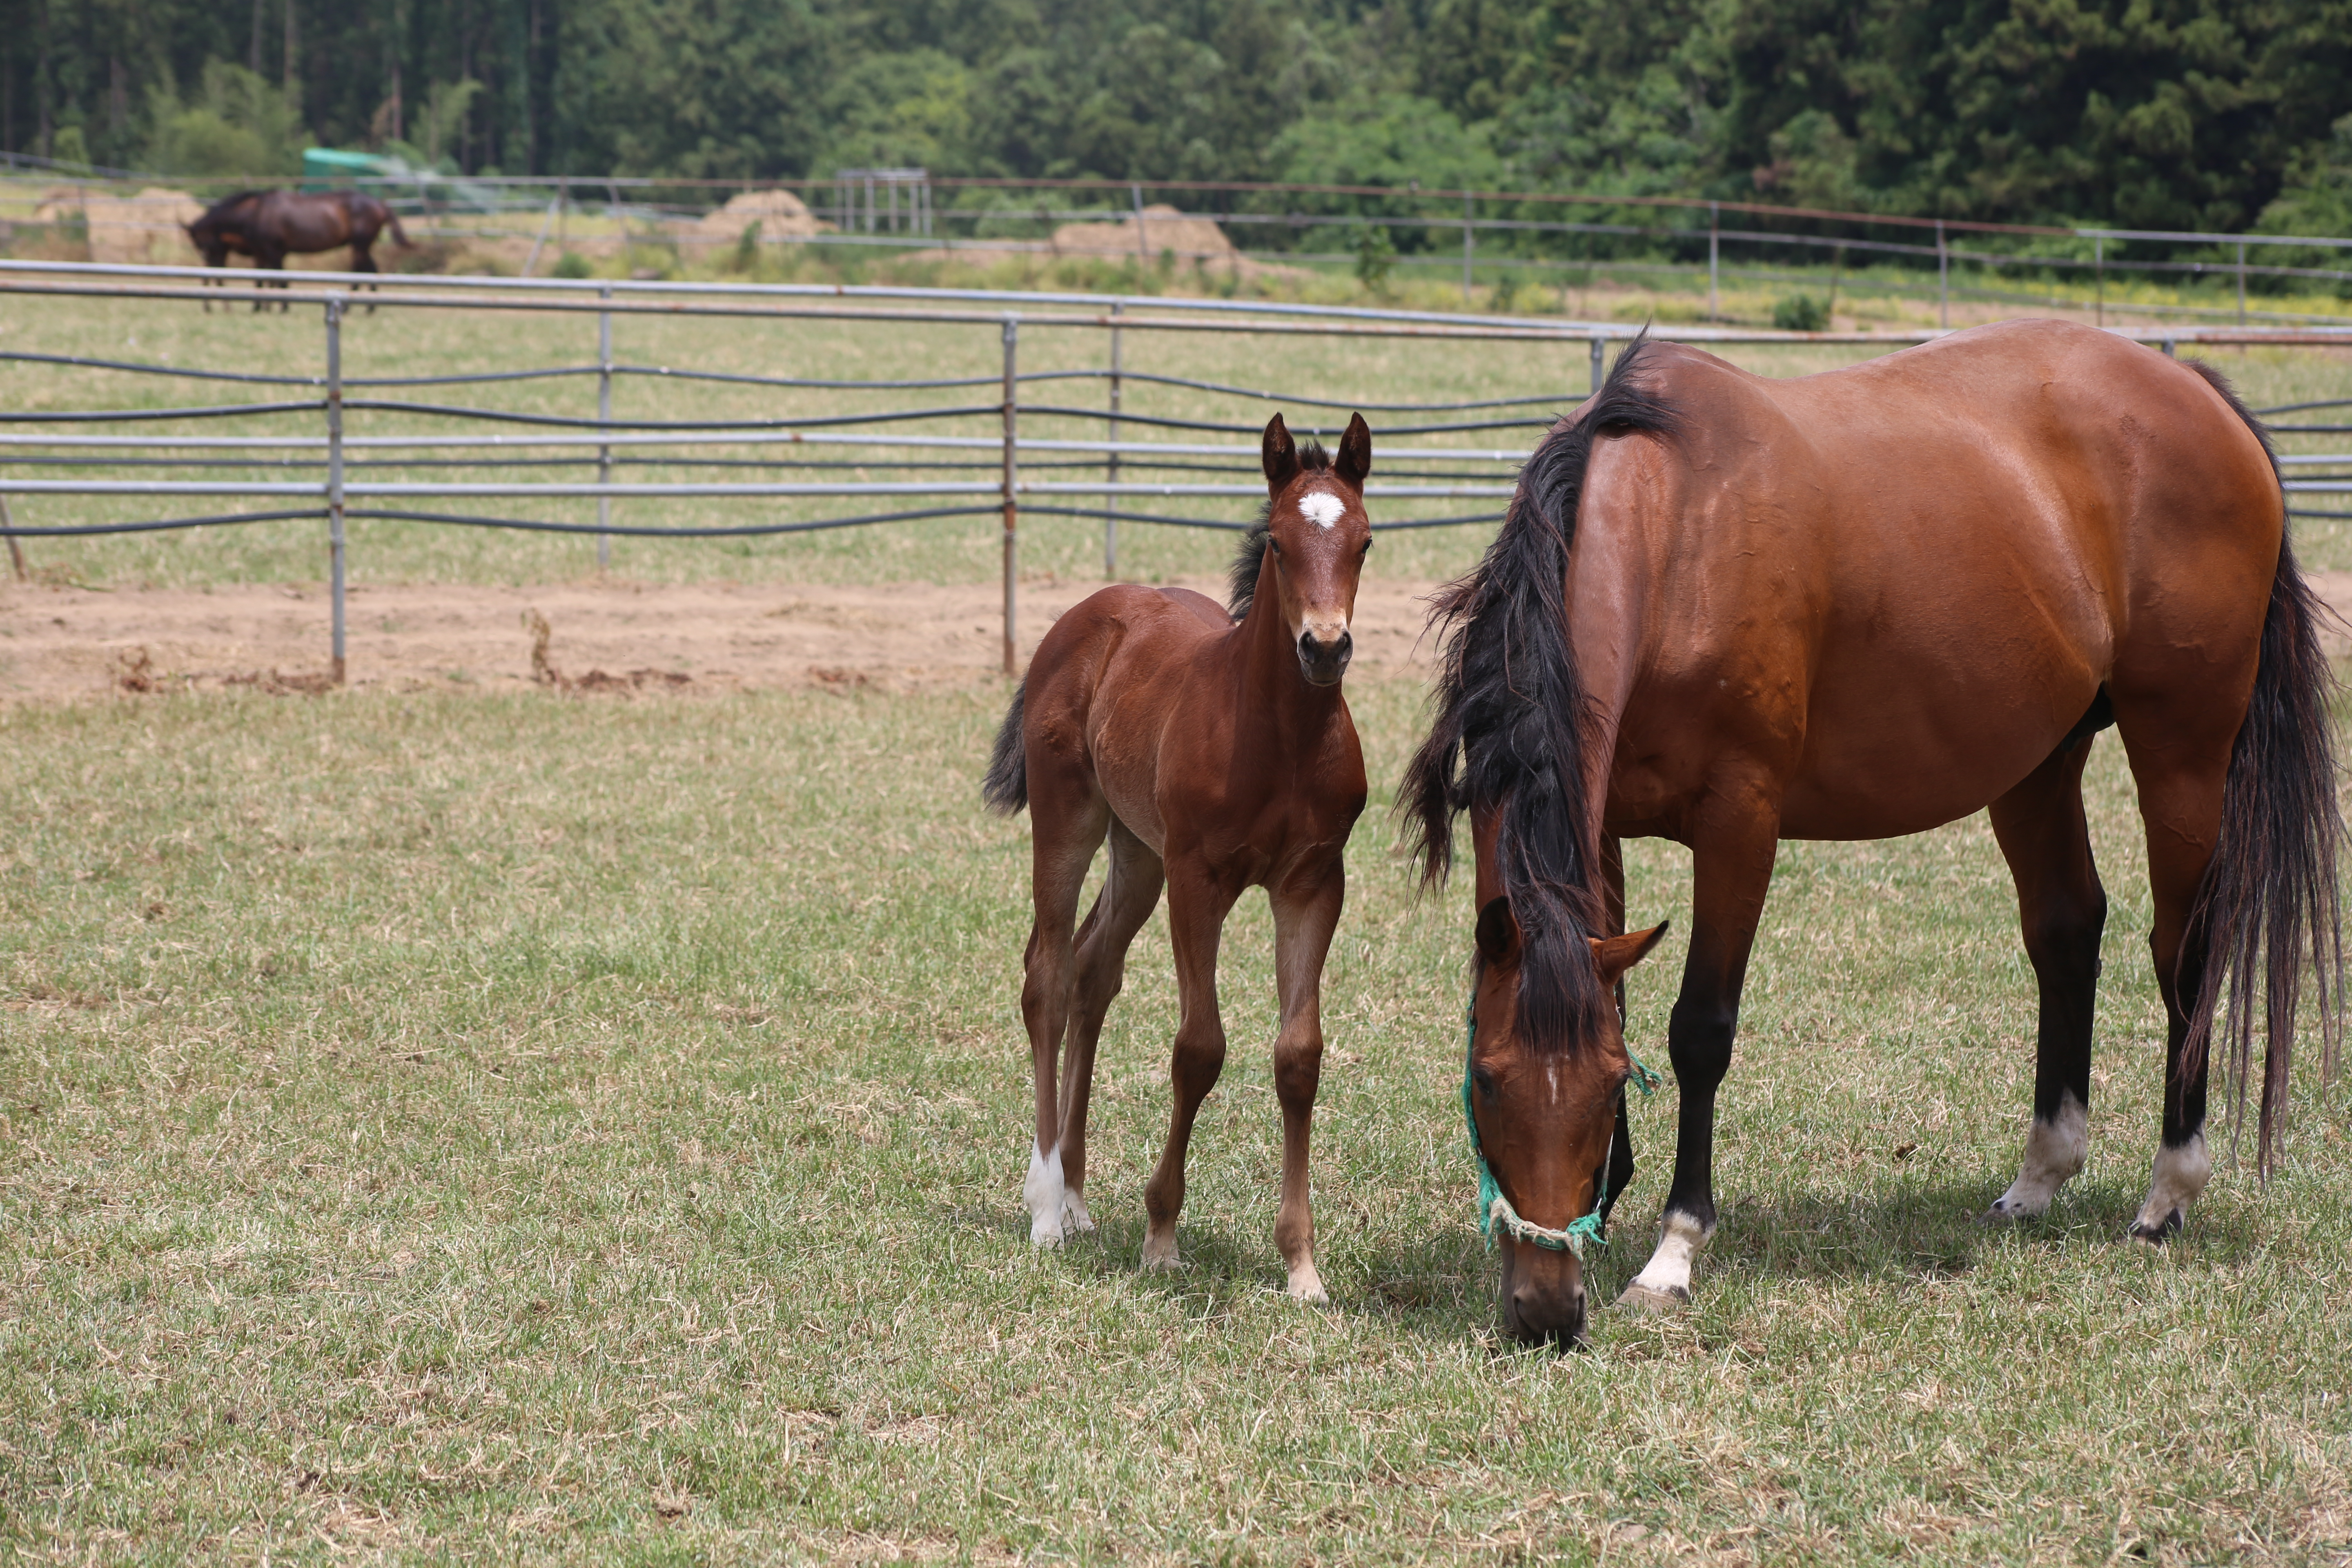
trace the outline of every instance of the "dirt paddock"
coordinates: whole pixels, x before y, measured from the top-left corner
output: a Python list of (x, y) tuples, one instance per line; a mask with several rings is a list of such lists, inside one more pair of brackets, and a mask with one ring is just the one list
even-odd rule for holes
[[(348, 679), (355, 689), (511, 688), (537, 683), (572, 689), (687, 692), (806, 687), (917, 690), (985, 682), (1000, 667), (1000, 588), (992, 585), (646, 584), (608, 580), (518, 587), (467, 585), (354, 585), (348, 594)], [(329, 600), (320, 585), (234, 584), (204, 589), (101, 589), (11, 584), (0, 589), (0, 703), (75, 700), (118, 692), (255, 689), (286, 694), (325, 689), (329, 648)], [(1420, 637), (1432, 582), (1370, 581), (1360, 595), (1356, 628), (1360, 668), (1384, 675), (1430, 658)], [(1024, 582), (1020, 627), (1024, 658), (1054, 618), (1101, 586), (1096, 582)], [(1185, 584), (1221, 595), (1222, 583), (1203, 577)], [(535, 616), (543, 617), (548, 636), (539, 658)]]

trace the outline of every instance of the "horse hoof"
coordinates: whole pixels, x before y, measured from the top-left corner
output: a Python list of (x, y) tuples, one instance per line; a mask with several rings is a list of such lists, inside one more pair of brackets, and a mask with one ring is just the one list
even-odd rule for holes
[(1074, 1194), (1066, 1194), (1063, 1205), (1062, 1216), (1066, 1235), (1093, 1234), (1097, 1229), (1083, 1197)]
[(1033, 1247), (1041, 1250), (1057, 1248), (1063, 1245), (1066, 1234), (1061, 1217), (1057, 1215), (1051, 1218), (1041, 1218), (1034, 1221), (1031, 1237)]
[(1141, 1268), (1147, 1271), (1177, 1271), (1186, 1267), (1172, 1238), (1161, 1244), (1147, 1237), (1141, 1258)]
[(2182, 1212), (2177, 1207), (2168, 1212), (2159, 1223), (2152, 1226), (2141, 1221), (2136, 1221), (2129, 1231), (2130, 1238), (2153, 1249), (2160, 1249), (2183, 1228)]
[(1689, 1305), (1691, 1298), (1687, 1290), (1680, 1288), (1664, 1291), (1643, 1285), (1638, 1280), (1628, 1286), (1617, 1300), (1618, 1307), (1646, 1315), (1657, 1315), (1675, 1312)]
[(1317, 1271), (1310, 1268), (1291, 1276), (1285, 1293), (1292, 1300), (1305, 1305), (1328, 1305), (1329, 1299)]
[(2023, 1205), (2011, 1205), (2004, 1199), (1997, 1201), (1976, 1216), (1977, 1224), (1987, 1226), (2000, 1226), (2019, 1225), (2040, 1216), (2039, 1212), (2028, 1209)]

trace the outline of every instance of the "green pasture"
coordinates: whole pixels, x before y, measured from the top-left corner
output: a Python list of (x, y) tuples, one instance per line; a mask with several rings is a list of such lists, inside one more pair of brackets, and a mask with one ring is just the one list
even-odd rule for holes
[[(2352, 1431), (2344, 1392), (2352, 1097), (2305, 1072), (2276, 1181), (2227, 1160), (2181, 1240), (2160, 1254), (2122, 1240), (2154, 1145), (2159, 1038), (2137, 821), (2116, 746), (2094, 757), (2090, 812), (2112, 899), (2087, 1171), (2040, 1225), (1994, 1232), (1971, 1221), (2012, 1175), (2027, 1111), (2033, 1007), (2006, 877), (1981, 818), (1899, 844), (1784, 847), (1724, 1106), (1717, 1182), (1726, 1215), (1689, 1312), (1662, 1321), (1601, 1312), (1587, 1353), (1526, 1352), (1498, 1342), (1458, 1116), (1464, 894), (1416, 899), (1387, 812), (1421, 694), (1402, 680), (1354, 688), (1375, 782), (1326, 991), (1329, 1042), (1314, 1168), (1327, 1310), (1287, 1301), (1271, 1234), (1278, 1161), (1268, 919), (1253, 898), (1228, 933), (1223, 992), (1234, 1052), (1196, 1137), (1181, 1275), (1140, 1275), (1141, 1185), (1162, 1130), (1174, 999), (1161, 919), (1141, 936), (1101, 1058), (1091, 1185), (1101, 1237), (1036, 1256), (1020, 1203), (1029, 1090), (1015, 996), (1025, 922), (1026, 825), (983, 816), (974, 789), (1003, 692), (930, 696), (138, 698), (0, 711), (0, 1555), (28, 1561), (1773, 1562), (2330, 1562), (2352, 1552)], [(1633, 914), (1678, 926), (1631, 987), (1636, 1047), (1660, 1056), (1689, 891), (1681, 851), (1640, 845), (1629, 866)], [(1621, 1289), (1654, 1234), (1675, 1097), (1671, 1086), (1633, 1112), (1642, 1166), (1595, 1283)]]
[[(1573, 406), (1589, 386), (1586, 345), (1128, 331), (1122, 356), (1127, 370), (1371, 402), (1440, 401), (1557, 394), (1538, 413)], [(619, 363), (755, 374), (855, 379), (995, 376), (1003, 365), (998, 327), (836, 321), (688, 321), (616, 316), (614, 350)], [(316, 305), (259, 316), (173, 302), (73, 300), (0, 294), (0, 350), (302, 375), (323, 371), (323, 331)], [(751, 540), (613, 540), (612, 572), (635, 581), (987, 581), (1001, 571), (999, 522), (988, 515)], [(32, 542), (29, 559), (47, 579), (99, 585), (321, 581), (327, 569), (323, 522), (285, 521), (169, 533)], [(352, 316), (342, 334), (347, 376), (469, 374), (595, 363), (593, 316), (388, 309)], [(593, 539), (363, 519), (351, 523), (350, 568), (354, 582), (541, 582), (593, 575)], [(752, 387), (626, 376), (615, 381), (616, 414), (661, 420), (797, 418), (923, 405), (993, 406), (996, 387), (875, 393)], [(307, 396), (303, 389), (248, 388), (18, 362), (0, 362), (0, 405), (18, 409), (151, 408)], [(775, 457), (834, 467), (689, 468), (639, 459), (616, 466), (619, 480), (995, 478), (994, 454), (824, 447), (699, 449), (737, 461)], [(924, 500), (860, 497), (797, 500), (692, 500), (615, 501), (614, 521), (636, 526), (736, 525), (913, 509)], [(2352, 395), (2352, 357), (2341, 351), (2235, 349), (2210, 352), (2258, 406)], [(15, 520), (28, 527), (274, 509), (289, 503), (225, 498), (18, 498)], [(1219, 531), (1130, 523), (1120, 528), (1121, 574), (1148, 580), (1218, 571), (1234, 542)], [(593, 377), (354, 394), (593, 417)], [(1023, 530), (1024, 573), (1088, 582), (1103, 572), (1099, 521), (1030, 514)], [(1302, 428), (1346, 416), (1130, 382), (1124, 405), (1131, 413), (1256, 425), (1279, 406)], [(1381, 541), (1375, 569), (1413, 580), (1451, 575), (1472, 564), (1491, 530), (1475, 527), (1393, 533)], [(594, 479), (593, 463), (523, 467), (509, 453), (455, 453), (488, 466), (424, 471), (390, 454), (353, 452), (352, 479)], [(1100, 369), (1108, 363), (1103, 332), (1032, 326), (1020, 344), (1023, 370)], [(449, 499), (357, 504), (589, 523), (594, 502)], [(226, 422), (164, 421), (90, 428), (142, 436), (322, 433), (320, 415)], [(1728, 348), (1727, 356), (1763, 374), (1793, 375), (1853, 363), (1874, 349), (1763, 346)], [(197, 468), (156, 448), (107, 476), (235, 479), (305, 477), (272, 465)], [(352, 435), (519, 429), (371, 410), (350, 416)], [(2307, 563), (2352, 568), (2352, 533), (2342, 521), (2305, 521), (2299, 530)], [(1502, 503), (1486, 499), (1379, 502), (1377, 519), (1490, 514)], [(1141, 500), (1130, 509), (1239, 521), (1254, 510), (1248, 500)], [(1036, 405), (1102, 407), (1100, 381), (1029, 383), (1023, 398)], [(1248, 458), (1185, 459), (1230, 471), (1128, 470), (1125, 478), (1250, 482), (1255, 466)], [(1497, 479), (1496, 466), (1379, 460), (1377, 476)], [(1534, 430), (1392, 437), (1386, 447), (1514, 447)], [(1031, 436), (1100, 437), (1100, 420), (1030, 414), (1022, 426)], [(996, 437), (1002, 421), (993, 412), (913, 427), (927, 433)], [(1024, 459), (1032, 477), (1098, 475), (1097, 458)], [(1128, 425), (1133, 437), (1249, 444), (1250, 438)], [(2352, 449), (2352, 437), (2290, 437), (2287, 451)], [(98, 469), (19, 463), (5, 470), (21, 478), (62, 477)], [(1423, 418), (1374, 415), (1375, 426)]]

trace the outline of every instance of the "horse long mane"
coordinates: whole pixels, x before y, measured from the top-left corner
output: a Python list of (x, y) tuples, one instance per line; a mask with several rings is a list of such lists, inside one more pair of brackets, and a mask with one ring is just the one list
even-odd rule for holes
[(203, 216), (204, 220), (214, 219), (224, 216), (239, 204), (258, 197), (266, 193), (259, 190), (248, 189), (236, 192), (218, 199), (208, 206)]
[(1566, 575), (1582, 488), (1596, 439), (1639, 430), (1670, 437), (1680, 425), (1676, 408), (1652, 389), (1643, 371), (1651, 352), (1646, 337), (1635, 339), (1577, 419), (1554, 427), (1524, 465), (1505, 522), (1477, 569), (1441, 592), (1430, 618), (1445, 646), (1429, 733), (1404, 773), (1399, 805), (1413, 821), (1424, 885), (1441, 884), (1452, 868), (1454, 819), (1462, 812), (1500, 811), (1496, 854), (1503, 889), (1520, 929), (1519, 1034), (1530, 1046), (1564, 1051), (1594, 1034), (1610, 1002), (1585, 942), (1601, 924), (1601, 903), (1587, 848), (1595, 837), (1583, 763), (1587, 707), (1566, 619)]
[[(1229, 616), (1236, 624), (1245, 617), (1251, 606), (1269, 541), (1273, 499), (1270, 495), (1257, 518), (1244, 534), (1230, 569)], [(1329, 471), (1333, 468), (1331, 458), (1318, 439), (1309, 438), (1298, 446), (1297, 452), (1299, 471)]]

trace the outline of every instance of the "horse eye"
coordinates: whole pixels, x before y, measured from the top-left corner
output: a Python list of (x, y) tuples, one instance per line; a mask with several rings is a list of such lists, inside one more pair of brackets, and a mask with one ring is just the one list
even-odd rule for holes
[(1495, 1091), (1494, 1076), (1490, 1070), (1483, 1067), (1473, 1068), (1472, 1077), (1478, 1092), (1484, 1096), (1491, 1097)]

